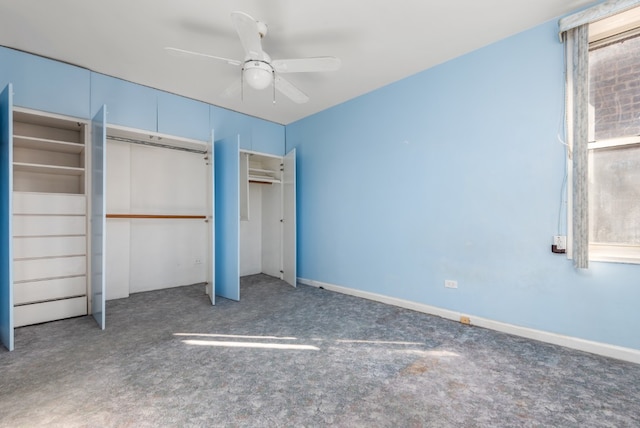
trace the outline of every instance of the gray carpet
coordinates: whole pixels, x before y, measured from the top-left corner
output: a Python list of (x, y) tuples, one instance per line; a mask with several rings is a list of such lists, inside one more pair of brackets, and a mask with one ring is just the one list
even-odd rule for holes
[(460, 324), (427, 315), (306, 286), (295, 289), (264, 274), (243, 278), (240, 303), (219, 298), (216, 307), (209, 306), (202, 284), (139, 294), (107, 303), (107, 330), (99, 331), (89, 316), (16, 329), (16, 351), (0, 350), (0, 426), (129, 427), (245, 426), (249, 427), (312, 426), (363, 427), (528, 427), (640, 427), (640, 366)]

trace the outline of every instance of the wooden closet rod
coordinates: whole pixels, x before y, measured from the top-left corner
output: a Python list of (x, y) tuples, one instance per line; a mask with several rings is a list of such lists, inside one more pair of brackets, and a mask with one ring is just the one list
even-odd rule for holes
[(208, 217), (204, 215), (163, 215), (141, 214), (106, 214), (106, 218), (127, 219), (205, 219)]

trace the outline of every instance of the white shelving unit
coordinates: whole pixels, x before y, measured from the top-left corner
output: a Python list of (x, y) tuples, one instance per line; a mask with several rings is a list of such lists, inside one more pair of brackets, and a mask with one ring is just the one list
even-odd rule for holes
[(87, 123), (70, 118), (30, 111), (15, 109), (13, 117), (13, 250), (14, 326), (17, 327), (88, 314), (87, 272), (87, 176), (85, 169), (87, 154)]
[(288, 210), (286, 201), (288, 196), (295, 197), (294, 177), (294, 173), (289, 174), (290, 182), (285, 179), (285, 158), (256, 152), (240, 151), (240, 275), (263, 273), (286, 280), (295, 286), (295, 251), (288, 247), (296, 245), (288, 237), (295, 234), (295, 205)]
[(271, 184), (276, 183), (281, 183), (282, 161), (277, 159), (256, 155), (245, 154), (248, 158), (248, 182)]

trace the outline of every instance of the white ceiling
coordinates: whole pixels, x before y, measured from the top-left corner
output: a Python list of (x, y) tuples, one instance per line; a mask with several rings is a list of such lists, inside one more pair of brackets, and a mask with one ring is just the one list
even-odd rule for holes
[[(91, 70), (206, 102), (282, 124), (287, 124), (534, 26), (593, 2), (587, 0), (197, 0), (0, 0), (0, 45), (18, 49), (74, 64)], [(273, 92), (269, 89), (259, 92), (249, 88), (244, 91), (244, 99), (222, 97), (223, 90), (240, 77), (240, 68), (218, 61), (170, 56), (163, 48), (169, 46), (240, 60), (244, 59), (243, 50), (230, 19), (230, 13), (236, 10), (243, 11), (268, 25), (268, 33), (263, 42), (263, 49), (275, 59), (321, 56), (336, 56), (342, 60), (342, 68), (336, 72), (287, 74), (286, 78), (311, 97), (307, 104), (295, 104), (277, 92), (276, 105), (272, 103)]]

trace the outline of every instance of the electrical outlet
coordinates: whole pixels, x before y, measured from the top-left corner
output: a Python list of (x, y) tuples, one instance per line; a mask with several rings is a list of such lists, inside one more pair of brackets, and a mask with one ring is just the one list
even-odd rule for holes
[(553, 236), (553, 242), (551, 250), (554, 253), (559, 253), (561, 254), (566, 252), (566, 236), (562, 235), (555, 235), (557, 236)]
[(458, 284), (457, 281), (453, 280), (445, 280), (444, 282), (444, 286), (447, 288), (451, 288), (456, 289), (458, 288)]
[(195, 264), (202, 264), (202, 260), (200, 259), (195, 259)]
[(553, 244), (560, 250), (565, 250), (566, 248), (566, 236), (561, 235), (557, 236), (559, 235), (553, 237)]

